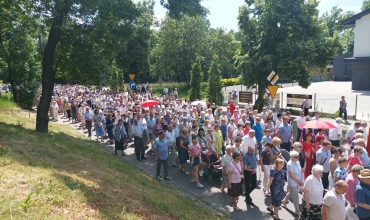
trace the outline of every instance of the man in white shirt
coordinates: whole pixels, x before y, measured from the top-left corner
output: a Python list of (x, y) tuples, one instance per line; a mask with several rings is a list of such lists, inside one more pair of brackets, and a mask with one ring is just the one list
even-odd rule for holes
[(299, 128), (301, 124), (302, 125), (304, 123), (305, 123), (306, 118), (304, 114), (304, 111), (300, 111), (300, 115), (297, 120), (297, 125), (298, 131), (296, 141), (300, 142), (301, 132), (302, 134), (302, 129)]
[(363, 131), (365, 142), (367, 141), (368, 137), (368, 130), (367, 126), (368, 126), (367, 122), (362, 122), (361, 127), (361, 128)]
[(214, 117), (212, 113), (212, 109), (208, 109), (206, 114), (205, 115), (206, 119), (207, 117), (209, 121), (212, 122), (214, 121)]
[(362, 130), (361, 127), (361, 122), (356, 122), (355, 121), (354, 126), (352, 126), (348, 129), (346, 134), (347, 142), (348, 143), (350, 144), (351, 142), (351, 138), (355, 135), (357, 130)]
[(241, 146), (243, 150), (241, 151), (246, 152), (248, 151), (248, 146), (253, 146), (255, 147), (255, 151), (258, 155), (257, 141), (255, 137), (255, 132), (252, 128), (251, 131), (250, 129), (248, 135), (244, 136), (242, 139), (241, 145), (239, 146)]
[(340, 180), (336, 183), (335, 188), (334, 188), (328, 192), (326, 194), (323, 199), (323, 204), (321, 212), (322, 218), (322, 220), (348, 220), (348, 218), (346, 214), (345, 199), (343, 194), (347, 191), (348, 187), (348, 185), (344, 180)]
[[(171, 152), (171, 153), (170, 157), (171, 161), (173, 167), (178, 167), (178, 165), (176, 163), (176, 147), (175, 149), (176, 132), (173, 128), (172, 124), (170, 124), (168, 125), (168, 129), (165, 133), (165, 137), (168, 143), (168, 148)], [(168, 167), (170, 163), (170, 160), (166, 160), (168, 161)]]
[(330, 129), (329, 132), (329, 139), (331, 142), (333, 146), (335, 146), (339, 147), (340, 145), (340, 141), (342, 137), (342, 127), (341, 129), (342, 118), (338, 118), (340, 117), (336, 118), (336, 123), (332, 125), (336, 126), (336, 128)]
[(261, 115), (262, 121), (266, 121), (264, 120), (266, 119), (268, 115), (267, 113), (267, 109), (268, 108), (264, 107), (262, 109)]

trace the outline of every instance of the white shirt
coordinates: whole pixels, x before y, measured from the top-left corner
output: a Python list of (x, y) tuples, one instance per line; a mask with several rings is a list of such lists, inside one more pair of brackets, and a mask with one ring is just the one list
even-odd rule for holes
[(283, 123), (282, 120), (277, 119), (275, 123), (275, 128), (277, 128)]
[(340, 195), (335, 192), (334, 189), (333, 189), (326, 193), (326, 194), (323, 199), (323, 205), (329, 207), (327, 214), (327, 219), (330, 220), (345, 220), (346, 218), (346, 213), (345, 200), (344, 195)]
[[(329, 140), (339, 140), (341, 138), (342, 134), (342, 129), (339, 123), (332, 124), (337, 127), (329, 130)], [(339, 133), (339, 138), (338, 136)]]
[(238, 126), (239, 124), (245, 126), (246, 126), (246, 122), (248, 122), (248, 121), (246, 118), (244, 122), (241, 118), (238, 122)]
[(317, 179), (314, 175), (309, 175), (306, 179), (304, 183), (304, 190), (305, 188), (308, 192), (308, 199), (310, 204), (317, 205), (322, 205), (323, 199), (323, 197), (322, 197), (324, 189), (322, 184), (321, 179)]
[(300, 116), (297, 120), (297, 126), (298, 128), (301, 124), (305, 123), (305, 119), (307, 118)]
[(173, 146), (175, 142), (175, 137), (176, 133), (174, 129), (172, 129), (172, 132), (169, 132), (168, 129), (165, 133), (165, 138), (167, 139), (168, 145), (169, 146)]
[(241, 146), (243, 150), (243, 152), (248, 152), (248, 146), (251, 146), (256, 147), (257, 141), (255, 137), (251, 138), (249, 137), (251, 136), (247, 135), (243, 137), (242, 140), (240, 147)]
[(368, 138), (367, 126), (366, 128), (362, 127), (361, 128), (363, 131), (364, 138), (363, 138), (366, 142)]
[(205, 117), (208, 118), (209, 121), (212, 122), (214, 121), (214, 118), (212, 114), (207, 114), (209, 113), (205, 114)]

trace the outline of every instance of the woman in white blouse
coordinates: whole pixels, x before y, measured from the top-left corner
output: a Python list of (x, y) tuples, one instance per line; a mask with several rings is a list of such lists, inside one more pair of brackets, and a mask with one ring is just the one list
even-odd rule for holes
[(224, 156), (222, 157), (221, 164), (223, 168), (223, 172), (222, 183), (221, 190), (223, 193), (227, 193), (225, 191), (225, 188), (228, 188), (228, 168), (229, 164), (233, 161), (232, 156), (233, 150), (232, 152), (232, 147), (229, 145), (227, 145), (225, 150), (226, 152)]
[(318, 164), (317, 164), (312, 167), (311, 173), (312, 171), (312, 174), (307, 177), (304, 184), (304, 195), (302, 199), (302, 214), (300, 219), (321, 219), (321, 212), (323, 200), (323, 193), (324, 189), (321, 180), (323, 173), (323, 166)]

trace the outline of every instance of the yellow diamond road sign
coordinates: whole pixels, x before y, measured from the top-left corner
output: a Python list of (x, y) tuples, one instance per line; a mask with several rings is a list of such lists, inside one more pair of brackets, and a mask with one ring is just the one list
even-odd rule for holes
[(270, 82), (273, 86), (277, 81), (279, 78), (277, 74), (276, 74), (273, 70), (267, 78), (269, 82), (270, 80)]

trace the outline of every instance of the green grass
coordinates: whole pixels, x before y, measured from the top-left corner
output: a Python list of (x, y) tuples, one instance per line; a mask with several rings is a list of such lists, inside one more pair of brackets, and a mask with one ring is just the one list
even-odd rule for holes
[(13, 102), (13, 98), (11, 93), (2, 93), (0, 97), (0, 108), (18, 109), (20, 108)]
[[(154, 96), (158, 96), (160, 94), (164, 95), (163, 94), (163, 88), (167, 87), (169, 91), (169, 93), (176, 88), (178, 89), (179, 97), (181, 99), (185, 99), (189, 98), (190, 88), (184, 83), (162, 83), (162, 85), (159, 83), (154, 83), (156, 84), (151, 84), (152, 90), (152, 92)], [(205, 82), (201, 84), (201, 99), (205, 99), (207, 94), (207, 82), (206, 84)]]
[(82, 134), (69, 126), (53, 123), (49, 123), (49, 134), (42, 134), (35, 131), (35, 119), (31, 119), (15, 114), (11, 116), (0, 113), (0, 219), (4, 220), (9, 219), (226, 219), (228, 216), (220, 216), (201, 206), (198, 200), (186, 196), (174, 189), (158, 181), (133, 165), (113, 155), (101, 147), (97, 142), (89, 140)]

